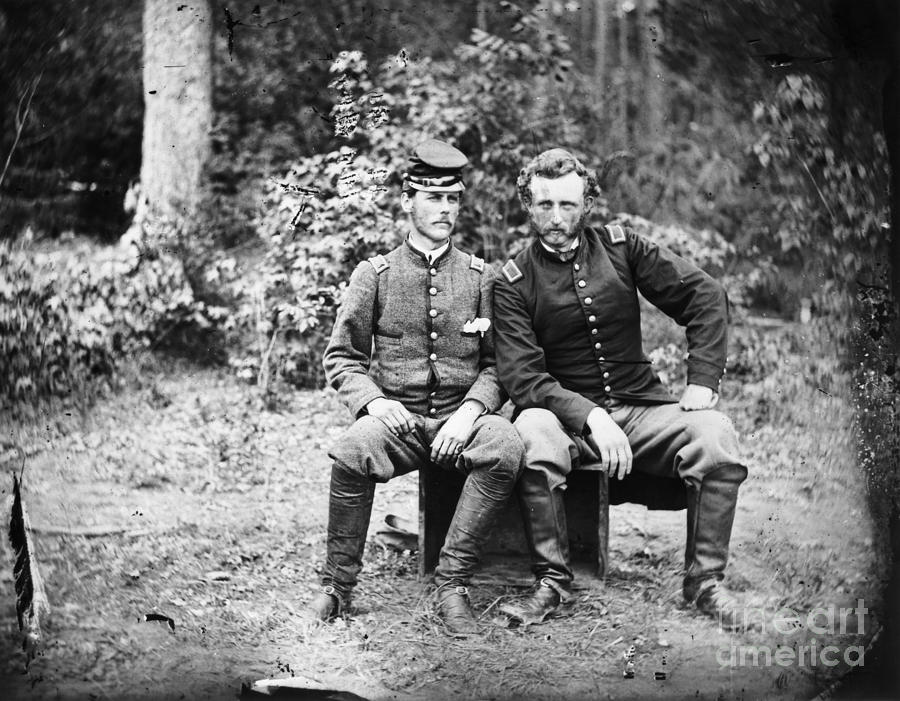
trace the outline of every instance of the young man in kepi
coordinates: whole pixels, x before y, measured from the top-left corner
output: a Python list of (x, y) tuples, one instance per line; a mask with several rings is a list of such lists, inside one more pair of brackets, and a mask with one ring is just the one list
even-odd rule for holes
[[(648, 475), (666, 478), (687, 497), (687, 537), (683, 594), (686, 600), (728, 628), (741, 627), (741, 610), (722, 584), (739, 487), (748, 472), (738, 455), (736, 434), (730, 421), (714, 408), (726, 362), (727, 302), (723, 287), (694, 265), (622, 226), (588, 227), (585, 219), (599, 191), (595, 175), (564, 149), (551, 149), (535, 157), (521, 172), (517, 183), (521, 202), (529, 214), (536, 239), (503, 267), (495, 286), (494, 305), (498, 375), (519, 412), (514, 422), (526, 446), (525, 466), (518, 488), (537, 584), (526, 599), (501, 607), (507, 614), (528, 624), (542, 621), (571, 597), (572, 573), (563, 496), (568, 473), (580, 463), (600, 463), (610, 476), (621, 480), (634, 469), (632, 480)], [(687, 330), (687, 387), (677, 403), (664, 388), (643, 351), (638, 292)]]
[(390, 252), (360, 263), (351, 276), (323, 360), (326, 376), (356, 420), (330, 453), (332, 464), (326, 555), (321, 591), (306, 608), (308, 617), (323, 621), (345, 612), (360, 569), (376, 484), (431, 464), (467, 475), (434, 575), (437, 592), (437, 610), (450, 634), (462, 636), (479, 632), (467, 588), (494, 518), (514, 489), (524, 450), (515, 428), (495, 413), (505, 399), (496, 374), (491, 317), (492, 277), (483, 260), (453, 247), (451, 235), (459, 212), (466, 156), (447, 143), (431, 139), (416, 146), (403, 179), (401, 206), (410, 218), (407, 240)]

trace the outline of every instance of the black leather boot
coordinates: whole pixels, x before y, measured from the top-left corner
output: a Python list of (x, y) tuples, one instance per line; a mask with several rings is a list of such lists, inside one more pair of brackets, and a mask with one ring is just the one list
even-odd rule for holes
[(302, 617), (309, 622), (327, 622), (343, 614), (349, 605), (349, 600), (344, 598), (337, 592), (333, 586), (327, 585), (309, 602), (302, 613)]
[(531, 594), (519, 601), (501, 605), (500, 610), (511, 617), (524, 623), (539, 623), (556, 611), (560, 604), (564, 603), (570, 598), (570, 588), (573, 577), (570, 562), (567, 523), (562, 489), (550, 489), (546, 474), (541, 470), (526, 469), (523, 472), (517, 487), (517, 492), (527, 540), (532, 558), (532, 569), (538, 582)]
[(467, 586), (445, 586), (437, 590), (437, 611), (449, 633), (458, 637), (464, 637), (478, 633), (479, 629), (476, 619), (469, 603)]
[(559, 607), (568, 599), (567, 591), (565, 600), (557, 585), (545, 578), (536, 584), (530, 594), (516, 601), (504, 603), (498, 607), (501, 612), (523, 625), (539, 624), (558, 611)]
[(730, 539), (736, 507), (738, 490), (748, 472), (742, 465), (727, 465), (718, 468), (705, 476), (699, 487), (687, 486), (688, 505), (687, 514), (688, 525), (685, 555), (685, 574), (683, 588), (685, 599), (695, 604), (700, 611), (718, 620), (723, 629), (734, 630), (743, 627), (743, 613), (737, 601), (721, 584), (728, 557)]
[(450, 632), (456, 634), (469, 634), (477, 632), (477, 626), (468, 601), (466, 588), (480, 560), (482, 549), (497, 515), (513, 489), (515, 474), (506, 472), (498, 472), (483, 467), (472, 471), (467, 477), (435, 569), (434, 581), (438, 588), (438, 612)]
[(322, 578), (323, 590), (308, 604), (304, 614), (305, 618), (326, 621), (344, 613), (350, 603), (350, 595), (362, 566), (362, 560), (375, 490), (375, 483), (335, 461), (332, 467), (330, 490), (325, 566)]

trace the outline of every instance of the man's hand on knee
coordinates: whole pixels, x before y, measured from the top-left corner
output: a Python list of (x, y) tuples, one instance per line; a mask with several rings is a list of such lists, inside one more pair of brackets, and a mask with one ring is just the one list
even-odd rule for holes
[(718, 395), (710, 388), (700, 385), (692, 384), (688, 384), (685, 389), (678, 405), (684, 410), (690, 411), (714, 408), (718, 401)]
[(366, 406), (369, 415), (381, 420), (395, 435), (402, 435), (415, 429), (413, 416), (400, 402), (380, 397), (369, 402)]
[(622, 430), (603, 409), (596, 407), (589, 413), (586, 424), (588, 430), (585, 437), (589, 444), (599, 457), (601, 464), (610, 476), (616, 476), (621, 480), (631, 471), (633, 459), (631, 448), (626, 435)]
[(431, 445), (431, 460), (439, 465), (450, 459), (455, 459), (462, 451), (473, 432), (475, 420), (480, 416), (484, 408), (481, 403), (473, 400), (468, 400), (457, 409), (443, 425), (436, 435)]

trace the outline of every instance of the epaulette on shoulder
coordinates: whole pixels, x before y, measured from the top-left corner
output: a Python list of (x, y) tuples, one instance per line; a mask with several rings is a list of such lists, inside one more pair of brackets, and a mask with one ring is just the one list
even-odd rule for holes
[(384, 255), (379, 254), (368, 259), (368, 261), (379, 275), (389, 268), (391, 266)]
[(626, 241), (626, 237), (625, 232), (622, 226), (617, 224), (611, 224), (604, 227), (607, 231), (610, 237), (610, 241), (614, 244), (623, 243)]
[(523, 278), (523, 274), (513, 260), (509, 260), (502, 268), (501, 271), (508, 282), (512, 284)]
[(470, 264), (470, 269), (478, 271), (479, 273), (483, 273), (485, 264), (485, 261), (481, 258), (472, 254)]

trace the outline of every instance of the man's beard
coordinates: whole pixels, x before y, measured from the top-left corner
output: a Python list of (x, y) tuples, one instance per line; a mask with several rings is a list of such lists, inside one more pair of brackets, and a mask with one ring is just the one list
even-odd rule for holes
[[(580, 238), (586, 227), (588, 212), (584, 211), (574, 225), (569, 233), (569, 246), (576, 240)], [(541, 231), (536, 224), (533, 218), (530, 218), (530, 228), (533, 235), (543, 240)]]

